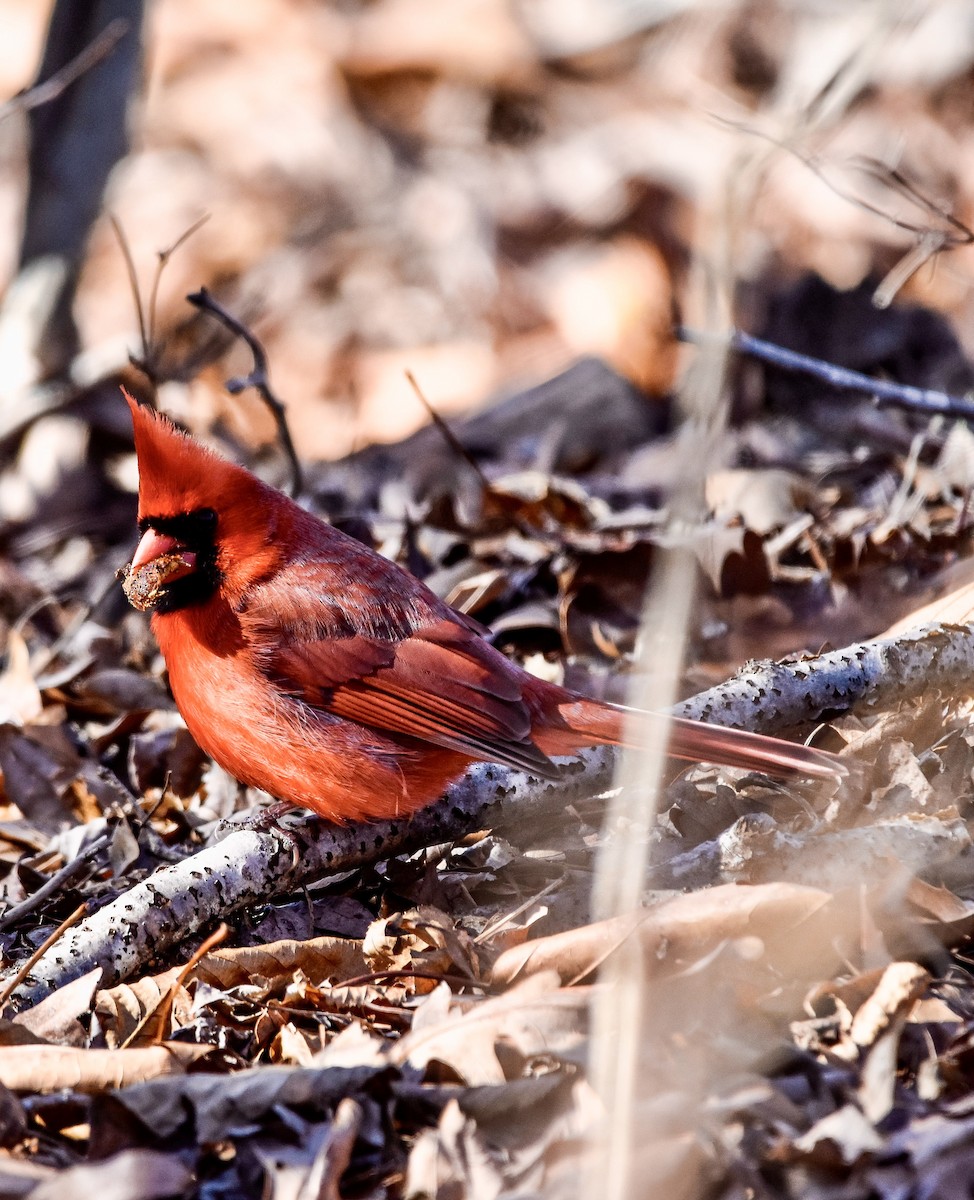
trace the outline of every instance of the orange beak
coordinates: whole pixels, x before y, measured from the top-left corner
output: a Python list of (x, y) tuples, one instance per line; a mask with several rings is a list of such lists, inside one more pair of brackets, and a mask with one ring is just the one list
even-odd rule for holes
[(161, 534), (150, 528), (141, 538), (130, 566), (132, 572), (163, 556), (176, 555), (181, 559), (187, 568), (187, 574), (196, 567), (196, 554), (188, 550), (172, 537)]

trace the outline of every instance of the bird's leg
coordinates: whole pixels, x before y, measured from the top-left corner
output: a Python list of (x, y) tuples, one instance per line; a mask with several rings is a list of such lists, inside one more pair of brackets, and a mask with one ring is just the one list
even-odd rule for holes
[(244, 822), (245, 827), (260, 832), (266, 832), (273, 829), (286, 837), (293, 842), (294, 838), (290, 832), (280, 824), (280, 818), (295, 811), (295, 805), (286, 801), (278, 801), (261, 808)]
[(297, 834), (281, 823), (280, 818), (299, 810), (293, 804), (283, 801), (276, 801), (262, 808), (241, 820), (227, 819), (220, 821), (217, 827), (217, 840), (231, 833), (241, 831), (251, 831), (259, 833), (272, 833), (289, 846), (296, 864), (300, 856), (301, 848)]

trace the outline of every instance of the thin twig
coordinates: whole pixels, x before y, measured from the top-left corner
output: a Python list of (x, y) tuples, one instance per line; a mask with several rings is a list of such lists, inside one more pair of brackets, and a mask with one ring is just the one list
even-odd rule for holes
[(88, 902), (82, 902), (52, 933), (33, 953), (16, 974), (6, 985), (0, 993), (0, 1014), (4, 1011), (11, 995), (16, 989), (27, 977), (34, 966), (60, 939), (66, 932), (86, 915), (88, 910)]
[(873, 291), (872, 302), (874, 307), (880, 310), (884, 310), (890, 307), (899, 292), (920, 269), (948, 246), (947, 236), (937, 230), (920, 235), (914, 245), (887, 273)]
[(74, 82), (108, 56), (129, 30), (131, 24), (126, 18), (120, 17), (111, 21), (94, 40), (48, 79), (12, 97), (0, 107), (0, 120), (17, 112), (26, 112), (54, 101)]
[(201, 311), (209, 313), (245, 342), (250, 350), (254, 361), (254, 370), (244, 378), (235, 377), (226, 381), (225, 386), (230, 395), (236, 395), (250, 387), (256, 390), (273, 415), (281, 442), (291, 468), (291, 495), (296, 498), (303, 490), (303, 475), (287, 423), (284, 405), (276, 397), (270, 387), (267, 355), (261, 343), (245, 325), (226, 310), (204, 287), (186, 297), (187, 301)]
[(437, 411), (423, 392), (411, 370), (406, 369), (405, 375), (417, 398), (426, 411), (429, 417), (451, 449), (469, 465), (478, 478), (487, 493), (492, 492), (492, 485), (477, 460), (460, 440), (446, 421)]
[(487, 923), (483, 930), (473, 939), (475, 945), (483, 944), (529, 908), (543, 899), (563, 883), (562, 878), (555, 878), (540, 891), (530, 896), (511, 912), (502, 914)]
[[(941, 220), (947, 228), (938, 231), (900, 219), (860, 198), (855, 198), (854, 202), (861, 203), (867, 210), (920, 237), (938, 234), (944, 239), (944, 244), (952, 248), (970, 244), (974, 239), (974, 232), (943, 205), (938, 203), (923, 192), (898, 169), (869, 156), (863, 156), (853, 160), (853, 164), (880, 183), (903, 196), (921, 210), (933, 215)], [(828, 180), (823, 178), (823, 182), (831, 186)]]
[(165, 268), (176, 251), (190, 239), (210, 218), (209, 213), (204, 213), (181, 234), (175, 240), (169, 247), (157, 252), (158, 260), (149, 299), (148, 310), (148, 326), (149, 346), (154, 350), (158, 291)]
[(176, 978), (156, 1006), (147, 1013), (123, 1043), (123, 1048), (135, 1045), (148, 1043), (158, 1045), (164, 1040), (163, 1031), (170, 1014), (179, 990), (203, 957), (222, 943), (228, 935), (229, 929), (225, 922), (221, 922), (215, 931), (205, 939), (184, 965)]
[(346, 988), (366, 986), (382, 980), (392, 981), (416, 979), (437, 982), (446, 982), (465, 987), (474, 987), (486, 991), (489, 985), (470, 976), (409, 969), (389, 969), (359, 975), (329, 986), (328, 990), (335, 992)]
[(788, 142), (752, 125), (717, 115), (715, 119), (720, 123), (762, 139), (794, 156), (838, 197), (883, 220), (895, 228), (912, 235), (917, 242), (887, 274), (875, 290), (874, 302), (878, 308), (888, 308), (896, 293), (921, 266), (941, 252), (970, 244), (974, 239), (974, 232), (942, 205), (926, 195), (898, 169), (868, 156), (859, 156), (849, 164), (902, 196), (918, 208), (938, 218), (944, 227), (939, 230), (896, 215), (854, 192), (844, 188), (828, 176), (825, 165), (809, 155), (805, 155)]
[(109, 214), (109, 219), (122, 253), (136, 311), (143, 357), (131, 360), (153, 383), (157, 382), (156, 345), (155, 330), (158, 293), (164, 271), (174, 253), (209, 220), (209, 214), (204, 214), (179, 235), (171, 245), (157, 252), (158, 259), (147, 307), (143, 302), (140, 284), (129, 241), (119, 221), (113, 214)]
[[(855, 391), (870, 395), (878, 406), (903, 408), (909, 410), (970, 420), (974, 419), (974, 402), (936, 390), (871, 378), (865, 374), (805, 355), (736, 330), (729, 335), (729, 345), (735, 351), (768, 363), (783, 370), (808, 375), (840, 390)], [(704, 345), (710, 340), (706, 335), (687, 327), (678, 327), (677, 337), (688, 344)]]
[[(715, 115), (714, 118), (718, 123), (761, 139), (795, 157), (838, 197), (882, 219), (895, 228), (919, 237), (933, 233), (930, 227), (895, 215), (861, 196), (846, 190), (826, 175), (826, 164), (809, 155), (804, 154), (786, 141), (747, 122)], [(953, 235), (943, 230), (944, 244), (950, 248), (970, 244), (974, 237), (974, 232), (957, 217), (922, 192), (897, 169), (868, 156), (858, 156), (848, 164), (903, 195), (919, 208), (938, 217), (953, 230)]]
[(98, 837), (81, 853), (60, 869), (29, 897), (0, 916), (0, 930), (5, 930), (13, 926), (40, 906), (52, 895), (59, 891), (78, 876), (92, 859), (109, 846), (112, 834), (108, 832)]
[[(512, 525), (529, 540), (550, 542), (550, 535), (526, 521), (517, 510), (504, 503), (506, 498), (497, 491), (475, 457), (460, 440), (447, 422), (436, 410), (421, 389), (412, 372), (408, 368), (405, 372), (406, 378), (436, 428), (441, 434), (449, 447), (470, 467), (483, 487), (485, 496), (495, 498), (496, 502), (500, 503)], [(551, 544), (553, 549), (559, 549), (561, 544), (560, 540)]]
[(144, 361), (139, 366), (152, 379), (151, 367), (149, 362), (150, 352), (147, 324), (138, 276), (128, 239), (118, 219), (110, 212), (109, 219), (122, 253), (135, 306)]

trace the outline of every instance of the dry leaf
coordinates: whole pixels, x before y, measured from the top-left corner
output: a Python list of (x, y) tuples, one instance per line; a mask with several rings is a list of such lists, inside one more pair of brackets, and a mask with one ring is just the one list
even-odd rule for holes
[(873, 1154), (883, 1148), (883, 1139), (859, 1109), (850, 1104), (823, 1118), (792, 1143), (796, 1151), (814, 1163), (827, 1167), (858, 1162), (863, 1156)]
[(224, 990), (259, 981), (262, 987), (272, 989), (286, 987), (298, 970), (317, 983), (337, 983), (366, 973), (369, 968), (360, 944), (357, 940), (332, 937), (320, 937), (304, 941), (285, 940), (260, 946), (216, 950), (206, 955), (194, 969), (191, 976), (217, 989)]
[[(796, 978), (815, 974), (824, 966), (822, 942), (814, 940), (826, 930), (832, 894), (818, 889), (786, 883), (772, 883), (754, 886), (729, 884), (669, 899), (650, 910), (528, 942), (504, 952), (493, 965), (493, 984), (507, 984), (540, 971), (556, 970), (563, 983), (584, 980), (626, 939), (637, 935), (642, 941), (647, 961), (654, 963), (654, 970), (664, 971), (679, 968), (712, 952), (721, 943), (733, 938), (756, 937), (773, 944), (794, 962), (782, 963), (782, 970), (794, 969)], [(789, 954), (787, 939), (809, 939), (801, 956), (793, 945)], [(838, 914), (833, 913), (836, 934), (844, 925)]]
[(124, 1087), (161, 1076), (182, 1074), (188, 1066), (209, 1054), (213, 1048), (206, 1045), (170, 1043), (150, 1048), (131, 1050), (124, 1049), (100, 1050), (45, 1045), (0, 1047), (0, 1081), (13, 1092), (46, 1093), (67, 1089), (90, 1093)]
[(766, 535), (789, 524), (793, 519), (804, 514), (801, 507), (811, 499), (812, 493), (807, 483), (796, 473), (779, 469), (726, 469), (708, 474), (705, 485), (706, 501), (715, 519), (724, 524), (738, 523), (761, 535)]
[(433, 1061), (447, 1065), (455, 1075), (471, 1086), (500, 1084), (508, 1078), (496, 1052), (502, 1043), (516, 1050), (521, 1058), (566, 1053), (578, 1046), (581, 1039), (580, 1027), (587, 1003), (586, 989), (558, 989), (557, 978), (549, 971), (523, 981), (504, 995), (472, 1004), (456, 1005), (446, 1013), (442, 1004), (444, 991), (424, 1002), (434, 1004), (440, 1020), (423, 1020), (417, 1029), (403, 1037), (390, 1051), (390, 1060), (423, 1069)]
[[(453, 920), (446, 914), (430, 906), (375, 921), (367, 933), (362, 946), (369, 970), (376, 973), (388, 971), (413, 971), (427, 975), (458, 974), (473, 981), (479, 977), (475, 948), (470, 938), (460, 930), (455, 929)], [(418, 978), (404, 985), (420, 993), (431, 992), (436, 985), (436, 979)]]
[[(115, 1047), (126, 1044), (136, 1029), (143, 1025), (165, 997), (178, 978), (181, 969), (177, 967), (155, 976), (144, 976), (137, 980), (98, 991), (95, 1010), (109, 1046)], [(173, 1006), (174, 1025), (179, 1028), (189, 1017), (188, 997), (184, 990)]]
[(11, 630), (6, 638), (7, 666), (0, 676), (0, 724), (8, 722), (15, 725), (27, 724), (40, 716), (43, 706), (40, 692), (30, 667), (30, 657), (27, 645), (21, 634), (15, 630)]
[(196, 1182), (193, 1170), (176, 1154), (144, 1149), (126, 1151), (100, 1162), (80, 1164), (58, 1173), (56, 1177), (43, 1182), (29, 1194), (37, 1200), (90, 1200), (94, 1194), (101, 1200), (165, 1200), (170, 1197), (187, 1194)]
[(13, 1018), (14, 1022), (33, 1033), (36, 1037), (65, 1046), (81, 1046), (86, 1044), (88, 1034), (80, 1019), (87, 1018), (102, 972), (100, 968), (96, 968), (57, 990), (33, 1007), (18, 1014)]

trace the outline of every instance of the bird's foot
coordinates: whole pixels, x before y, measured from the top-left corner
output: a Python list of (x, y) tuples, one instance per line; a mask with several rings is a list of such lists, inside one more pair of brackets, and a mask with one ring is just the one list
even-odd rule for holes
[(289, 846), (295, 859), (299, 858), (300, 846), (296, 833), (281, 822), (281, 818), (301, 810), (296, 810), (294, 805), (282, 801), (273, 803), (259, 809), (240, 819), (223, 820), (219, 824), (216, 835), (217, 841), (236, 832), (247, 831), (259, 833), (271, 833)]
[(293, 841), (293, 834), (279, 822), (281, 818), (290, 814), (294, 814), (296, 810), (294, 805), (285, 801), (278, 801), (259, 809), (242, 823), (244, 828), (248, 828), (258, 832), (265, 832), (273, 830), (281, 834), (289, 840)]

